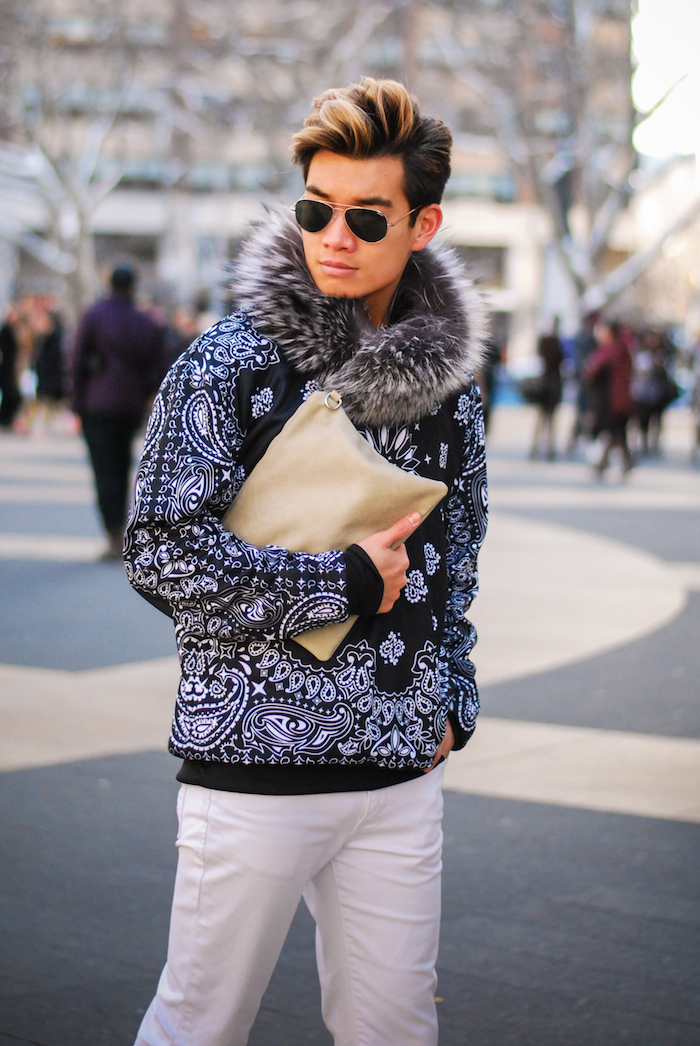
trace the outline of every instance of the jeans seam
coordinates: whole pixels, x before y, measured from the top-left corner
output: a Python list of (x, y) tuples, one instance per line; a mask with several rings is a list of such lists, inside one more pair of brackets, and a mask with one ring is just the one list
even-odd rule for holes
[[(335, 886), (339, 909), (344, 949), (350, 981), (350, 997), (353, 1015), (353, 1029), (356, 1046), (361, 1046), (358, 1000), (356, 994), (357, 979), (354, 974), (354, 964), (349, 946), (344, 906), (341, 902), (341, 890), (333, 858), (330, 860), (330, 868)], [(358, 822), (358, 827), (366, 813), (367, 808)]]
[[(194, 851), (201, 862), (197, 893), (197, 908), (195, 945), (193, 952), (192, 960), (189, 965), (187, 982), (183, 992), (183, 998), (182, 1017), (178, 1031), (182, 1033), (190, 1033), (193, 1013), (191, 1001), (192, 987), (196, 972), (201, 978), (202, 970), (201, 965), (198, 959), (198, 945), (201, 923), (201, 904), (205, 871), (205, 852), (209, 829), (209, 816), (212, 800), (212, 794), (210, 790), (204, 788), (206, 803), (206, 809), (199, 815), (204, 825), (204, 830), (199, 851)], [(188, 1040), (183, 1037), (182, 1041), (184, 1045)]]

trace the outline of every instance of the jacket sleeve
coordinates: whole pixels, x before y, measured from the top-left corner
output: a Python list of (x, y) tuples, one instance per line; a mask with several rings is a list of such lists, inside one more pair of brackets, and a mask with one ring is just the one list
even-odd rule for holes
[(340, 552), (306, 555), (271, 546), (260, 550), (224, 530), (220, 521), (243, 480), (236, 459), (245, 433), (241, 431), (238, 380), (242, 369), (253, 367), (250, 357), (237, 358), (231, 346), (224, 342), (212, 348), (200, 340), (172, 367), (155, 398), (126, 531), (125, 562), (130, 583), (147, 599), (180, 623), (204, 630), (214, 641), (235, 642), (253, 637), (284, 639), (315, 627), (344, 620), (348, 615), (344, 555)]
[(463, 748), (474, 730), (479, 703), (474, 666), (469, 656), (476, 641), (476, 629), (465, 616), (478, 590), (477, 556), (485, 536), (488, 512), (486, 476), (484, 425), (479, 391), (475, 383), (469, 391), (459, 397), (454, 418), (463, 429), (463, 453), (460, 470), (449, 493), (446, 508), (446, 560), (448, 587), (444, 631), (440, 657), (442, 679), (447, 701), (448, 715), (455, 733), (455, 750)]

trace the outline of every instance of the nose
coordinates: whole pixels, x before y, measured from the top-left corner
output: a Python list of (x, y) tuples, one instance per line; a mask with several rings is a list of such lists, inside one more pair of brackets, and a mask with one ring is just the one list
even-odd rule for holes
[(333, 216), (328, 224), (323, 231), (323, 246), (337, 250), (352, 250), (355, 245), (355, 238), (349, 229), (345, 220), (344, 212), (340, 210), (334, 210)]

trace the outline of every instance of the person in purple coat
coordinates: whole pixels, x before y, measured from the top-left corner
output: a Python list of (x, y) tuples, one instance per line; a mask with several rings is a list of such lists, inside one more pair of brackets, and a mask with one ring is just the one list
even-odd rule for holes
[(72, 408), (80, 419), (94, 474), (99, 510), (109, 542), (104, 559), (121, 559), (127, 510), (132, 444), (145, 412), (164, 375), (164, 330), (147, 315), (136, 308), (133, 303), (136, 275), (130, 265), (119, 265), (111, 275), (111, 295), (90, 307), (82, 317), (77, 330), (72, 365)]

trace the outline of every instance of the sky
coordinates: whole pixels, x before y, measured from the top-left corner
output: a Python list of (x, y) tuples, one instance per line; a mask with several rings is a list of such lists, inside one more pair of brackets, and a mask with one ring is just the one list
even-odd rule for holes
[(639, 152), (655, 157), (664, 157), (675, 154), (700, 153), (700, 0), (638, 0), (638, 14), (633, 21), (633, 52), (639, 65), (633, 77), (632, 87), (635, 104), (640, 111), (649, 111), (671, 86), (687, 73), (686, 79), (676, 88), (655, 114), (635, 132), (635, 144)]

